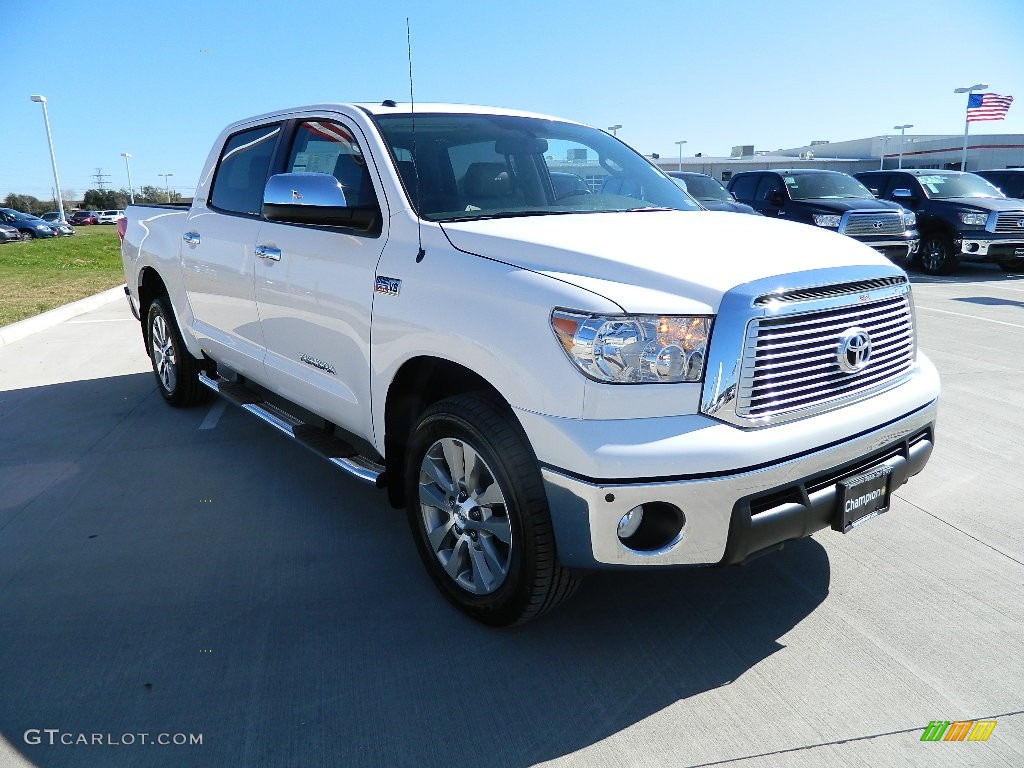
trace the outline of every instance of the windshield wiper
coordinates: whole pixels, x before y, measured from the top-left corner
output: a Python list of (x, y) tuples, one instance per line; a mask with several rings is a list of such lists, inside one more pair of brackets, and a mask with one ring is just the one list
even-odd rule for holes
[(538, 209), (536, 210), (502, 211), (490, 213), (483, 213), (476, 215), (451, 217), (441, 221), (452, 223), (467, 221), (477, 221), (497, 219), (566, 214), (580, 212), (575, 210), (560, 210)]

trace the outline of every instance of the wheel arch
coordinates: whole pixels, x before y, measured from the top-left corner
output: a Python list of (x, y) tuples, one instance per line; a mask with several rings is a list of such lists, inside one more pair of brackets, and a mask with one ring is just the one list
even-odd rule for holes
[(457, 363), (439, 357), (421, 356), (406, 361), (396, 373), (387, 391), (384, 420), (384, 450), (389, 502), (397, 508), (405, 508), (404, 477), (404, 459), (411, 430), (417, 419), (428, 407), (445, 398), (470, 392), (483, 392), (511, 412), (510, 404), (494, 385), (475, 372)]
[(146, 319), (151, 304), (156, 297), (165, 296), (169, 297), (169, 292), (163, 280), (157, 270), (147, 266), (140, 270), (138, 290), (140, 316), (142, 320), (142, 329), (144, 341), (148, 350), (149, 341)]

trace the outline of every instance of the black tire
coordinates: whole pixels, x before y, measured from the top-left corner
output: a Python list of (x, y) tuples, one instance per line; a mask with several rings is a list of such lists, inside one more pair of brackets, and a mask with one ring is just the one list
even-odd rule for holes
[(162, 295), (153, 300), (146, 315), (146, 331), (147, 351), (151, 360), (158, 389), (166, 402), (175, 407), (186, 407), (209, 400), (211, 391), (198, 382), (198, 375), (203, 369), (203, 362), (191, 356), (184, 344), (168, 298)]
[(572, 595), (579, 583), (579, 575), (558, 565), (552, 526), (537, 460), (519, 424), (503, 405), (482, 394), (465, 394), (442, 400), (425, 411), (413, 429), (406, 457), (405, 477), (408, 519), (422, 562), (442, 594), (461, 611), (488, 625), (503, 626), (525, 622), (546, 612)]
[(1016, 258), (1014, 259), (1006, 259), (999, 261), (999, 266), (1005, 271), (1009, 273), (1020, 273), (1024, 272), (1024, 259)]
[(23, 230), (19, 232), (19, 238), (22, 242), (26, 242), (34, 239), (34, 235), (30, 232)]
[(958, 265), (958, 259), (955, 253), (952, 239), (944, 234), (936, 233), (925, 236), (922, 240), (919, 252), (920, 263), (924, 272), (930, 275), (947, 275), (952, 273)]

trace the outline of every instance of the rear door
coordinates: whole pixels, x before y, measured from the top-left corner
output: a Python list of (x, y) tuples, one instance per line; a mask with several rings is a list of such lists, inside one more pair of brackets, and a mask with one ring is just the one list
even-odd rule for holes
[(213, 358), (222, 361), (236, 371), (259, 381), (263, 379), (264, 342), (255, 299), (255, 261), (254, 248), (261, 223), (262, 194), (282, 128), (282, 123), (273, 123), (243, 130), (229, 137), (224, 146), (216, 170), (208, 200), (195, 202), (186, 221), (181, 249), (184, 281), (194, 319), (194, 333)]
[[(352, 432), (370, 435), (370, 316), (377, 264), (386, 240), (387, 217), (382, 210), (383, 231), (364, 232), (355, 229), (264, 221), (258, 231), (257, 250), (264, 255), (256, 263), (256, 299), (266, 351), (265, 367), (268, 385), (276, 392)], [(334, 175), (343, 189), (348, 205), (380, 206), (379, 178), (370, 156), (362, 151), (366, 143), (356, 126), (339, 115), (305, 119), (296, 126), (287, 150), (284, 172), (316, 172)]]

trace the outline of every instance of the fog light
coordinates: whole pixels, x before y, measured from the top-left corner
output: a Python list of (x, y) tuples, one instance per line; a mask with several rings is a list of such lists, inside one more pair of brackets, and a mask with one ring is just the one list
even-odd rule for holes
[(642, 523), (643, 517), (643, 506), (637, 506), (632, 509), (623, 516), (620, 520), (617, 527), (617, 533), (620, 540), (628, 539), (634, 535)]
[(976, 243), (969, 243), (967, 248), (968, 252), (969, 252), (973, 253), (978, 251), (980, 246)]
[(680, 540), (685, 523), (685, 517), (681, 509), (666, 502), (649, 502), (630, 509), (619, 521), (617, 527), (617, 534), (620, 541), (624, 546), (638, 553), (655, 553), (675, 544)]

